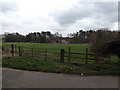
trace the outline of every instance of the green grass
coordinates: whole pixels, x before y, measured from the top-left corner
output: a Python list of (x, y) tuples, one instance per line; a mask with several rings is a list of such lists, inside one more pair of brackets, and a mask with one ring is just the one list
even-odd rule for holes
[[(39, 57), (44, 58), (45, 48), (47, 51), (47, 58), (48, 60), (53, 59), (57, 60), (57, 59), (59, 60), (60, 53), (60, 49), (64, 49), (66, 51), (64, 52), (68, 52), (69, 47), (71, 47), (71, 52), (78, 52), (85, 53), (86, 48), (89, 48), (89, 45), (87, 44), (52, 44), (44, 43), (46, 44), (42, 43), (3, 43), (3, 45), (6, 49), (6, 53), (7, 51), (10, 55), (11, 52), (10, 47), (11, 49), (11, 44), (17, 44), (15, 45), (20, 46), (22, 47), (24, 51), (23, 51), (22, 55), (27, 56), (31, 56), (31, 50), (33, 47), (33, 53), (34, 55), (32, 56), (37, 57)], [(82, 62), (83, 62), (84, 64), (85, 60), (80, 60), (79, 57), (86, 57), (82, 55), (75, 55), (71, 54), (72, 57), (78, 57), (75, 59), (76, 58), (71, 58), (71, 61)], [(69, 53), (65, 53), (65, 56), (68, 56), (68, 54)], [(64, 59), (67, 61), (67, 58)]]
[(52, 44), (44, 43), (46, 44), (42, 43), (5, 43), (5, 42), (1, 44), (4, 46), (10, 46), (12, 44), (16, 44), (17, 46), (21, 46), (27, 48), (33, 48), (46, 49), (53, 49), (51, 50), (58, 49), (65, 49), (67, 51), (69, 46), (70, 48), (71, 46), (71, 50), (77, 52), (85, 52), (85, 49), (90, 46), (87, 44)]
[(35, 59), (31, 57), (3, 57), (3, 67), (13, 68), (15, 69), (19, 69), (33, 71), (40, 71), (47, 72), (60, 73), (75, 74), (79, 74), (79, 76), (82, 72), (85, 75), (116, 75), (120, 74), (117, 72), (120, 72), (119, 67), (120, 69), (120, 66), (116, 65), (118, 64), (94, 64), (82, 65), (78, 66), (74, 65), (71, 63), (61, 63), (57, 61), (45, 61), (39, 58), (35, 58)]
[[(65, 63), (61, 63), (59, 62), (60, 58), (59, 59), (60, 53), (60, 49), (65, 49), (65, 51), (68, 51), (68, 47), (71, 47), (71, 51), (74, 52), (78, 52), (85, 53), (86, 48), (89, 48), (89, 45), (87, 44), (55, 44), (31, 43), (2, 43), (3, 47), (5, 47), (6, 53), (7, 51), (8, 56), (3, 56), (2, 63), (3, 67), (6, 67), (20, 69), (26, 70), (41, 71), (48, 72), (61, 73), (78, 74), (84, 73), (84, 75), (116, 75), (120, 72), (118, 64), (116, 64), (117, 58), (116, 56), (110, 56), (112, 57), (108, 59), (106, 58), (104, 63), (102, 64), (94, 64), (94, 61), (89, 61), (88, 65), (74, 65), (72, 62), (76, 62), (85, 63), (85, 60), (78, 59), (80, 58), (78, 57), (86, 57), (82, 55), (71, 55), (78, 58), (71, 58), (71, 62), (70, 64), (68, 61), (66, 56), (65, 61)], [(22, 57), (17, 56), (11, 57), (11, 48), (10, 50), (11, 44), (16, 44), (18, 46), (22, 46), (24, 51), (22, 54)], [(47, 51), (47, 59), (45, 62), (45, 56), (44, 52), (45, 48)], [(31, 56), (31, 50), (33, 47), (33, 52), (34, 54), (32, 58)], [(66, 53), (65, 55), (67, 56), (68, 54)]]

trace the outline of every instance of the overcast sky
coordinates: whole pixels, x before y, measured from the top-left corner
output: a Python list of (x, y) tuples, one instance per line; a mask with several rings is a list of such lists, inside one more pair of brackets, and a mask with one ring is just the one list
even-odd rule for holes
[[(81, 29), (84, 30), (91, 30), (89, 29), (95, 30), (101, 28), (108, 28), (114, 30), (118, 30), (118, 4), (117, 0), (108, 0), (112, 2), (108, 2), (107, 2), (104, 0), (97, 0), (100, 2), (95, 2), (95, 0), (91, 2), (82, 2), (79, 0), (1, 0), (0, 3), (0, 33), (9, 32), (17, 32), (24, 35), (29, 33), (32, 32), (50, 31), (53, 33), (58, 32), (62, 34), (63, 36), (67, 36), (67, 34), (75, 32)], [(115, 2), (112, 1), (117, 1)]]

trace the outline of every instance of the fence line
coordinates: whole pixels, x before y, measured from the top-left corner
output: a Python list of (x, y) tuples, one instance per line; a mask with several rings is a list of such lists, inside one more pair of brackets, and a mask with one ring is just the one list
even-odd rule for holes
[[(87, 47), (85, 53), (77, 52), (73, 52), (71, 51), (71, 47), (68, 47), (68, 49), (66, 52), (65, 49), (59, 49), (61, 50), (57, 49), (50, 49), (46, 48), (48, 49), (44, 48), (32, 48), (28, 47), (30, 48), (26, 47), (28, 48), (20, 46), (19, 46), (12, 44), (11, 45), (11, 55), (14, 56), (18, 56), (16, 55), (21, 56), (28, 56), (26, 55), (33, 57), (43, 57), (45, 61), (48, 60), (48, 55), (49, 57), (49, 58), (58, 57), (59, 57), (60, 62), (64, 63), (65, 62), (65, 58), (67, 58), (67, 61), (70, 62), (71, 62), (72, 57), (73, 58), (85, 60), (85, 64), (88, 64), (88, 61), (91, 60), (95, 60), (96, 62), (96, 58), (89, 58), (89, 56), (93, 56), (92, 57), (96, 55), (88, 53), (88, 49)], [(80, 57), (73, 56), (71, 55), (82, 55), (85, 57), (81, 57), (79, 56)]]

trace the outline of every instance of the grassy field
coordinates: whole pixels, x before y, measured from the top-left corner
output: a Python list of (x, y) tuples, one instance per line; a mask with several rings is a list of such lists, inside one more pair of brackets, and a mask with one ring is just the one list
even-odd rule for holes
[[(3, 46), (7, 48), (9, 49), (6, 50), (10, 55), (11, 51), (10, 52), (9, 48), (11, 48), (11, 44), (16, 44), (17, 46), (21, 46), (24, 50), (22, 54), (24, 56), (29, 56), (27, 57), (31, 56), (32, 49), (33, 47), (33, 55), (34, 57), (38, 57), (44, 59), (44, 55), (46, 49), (47, 51), (47, 59), (50, 60), (52, 59), (59, 60), (60, 53), (60, 49), (64, 49), (66, 51), (64, 52), (68, 52), (69, 47), (71, 47), (71, 52), (76, 52), (85, 53), (87, 47), (88, 49), (89, 47), (89, 45), (87, 44), (49, 44), (45, 43), (47, 44), (39, 43), (3, 43)], [(86, 61), (81, 59), (80, 61), (79, 57), (85, 57), (85, 54), (84, 56), (82, 55), (75, 55), (71, 54), (71, 57), (77, 57), (75, 58), (77, 59), (71, 58), (71, 61), (85, 62)], [(68, 54), (69, 53), (65, 53), (65, 56), (68, 56)], [(64, 59), (67, 60), (67, 58)]]
[(33, 48), (46, 49), (52, 49), (52, 50), (56, 49), (60, 50), (58, 49), (63, 49), (68, 50), (68, 47), (71, 47), (73, 51), (80, 52), (85, 52), (85, 49), (90, 46), (87, 44), (52, 44), (44, 43), (46, 44), (42, 43), (5, 43), (5, 42), (1, 44), (4, 46), (10, 46), (11, 44), (15, 44), (19, 46), (21, 46), (27, 48)]
[[(85, 53), (86, 48), (89, 48), (89, 45), (87, 44), (50, 44), (32, 43), (3, 43), (3, 47), (7, 48), (7, 53), (10, 50), (11, 44), (16, 44), (18, 46), (22, 46), (24, 50), (23, 55), (21, 57), (17, 56), (12, 57), (10, 56), (3, 56), (2, 64), (4, 68), (5, 67), (20, 69), (27, 70), (40, 71), (49, 72), (62, 73), (79, 74), (83, 73), (85, 75), (118, 75), (120, 71), (119, 72), (119, 67), (117, 63), (116, 65), (117, 58), (116, 56), (112, 56), (109, 61), (107, 58), (105, 62), (101, 64), (97, 64), (91, 63), (89, 63), (94, 61), (89, 61), (88, 65), (75, 65), (67, 61), (67, 58), (65, 58), (65, 63), (60, 63), (59, 61), (60, 49), (65, 49), (65, 51), (68, 51), (68, 47), (71, 47), (71, 51), (74, 52), (78, 52)], [(72, 61), (71, 62), (77, 61), (78, 62), (86, 62), (83, 60), (78, 59), (80, 58), (74, 58), (70, 60)], [(44, 56), (44, 52), (45, 48), (47, 51), (47, 60), (45, 60)], [(32, 56), (28, 54), (31, 53), (31, 48), (33, 48), (34, 54), (33, 58)], [(72, 55), (75, 57), (82, 57), (82, 55)]]

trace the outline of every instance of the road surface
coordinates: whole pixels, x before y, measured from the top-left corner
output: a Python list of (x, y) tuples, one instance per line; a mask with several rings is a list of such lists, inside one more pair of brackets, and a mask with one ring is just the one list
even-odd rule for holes
[(73, 75), (59, 74), (51, 73), (37, 72), (29, 71), (17, 70), (13, 69), (3, 68), (2, 71), (3, 75), (2, 76), (3, 81), (2, 84), (2, 88), (118, 88), (118, 77), (116, 76), (89, 76)]

